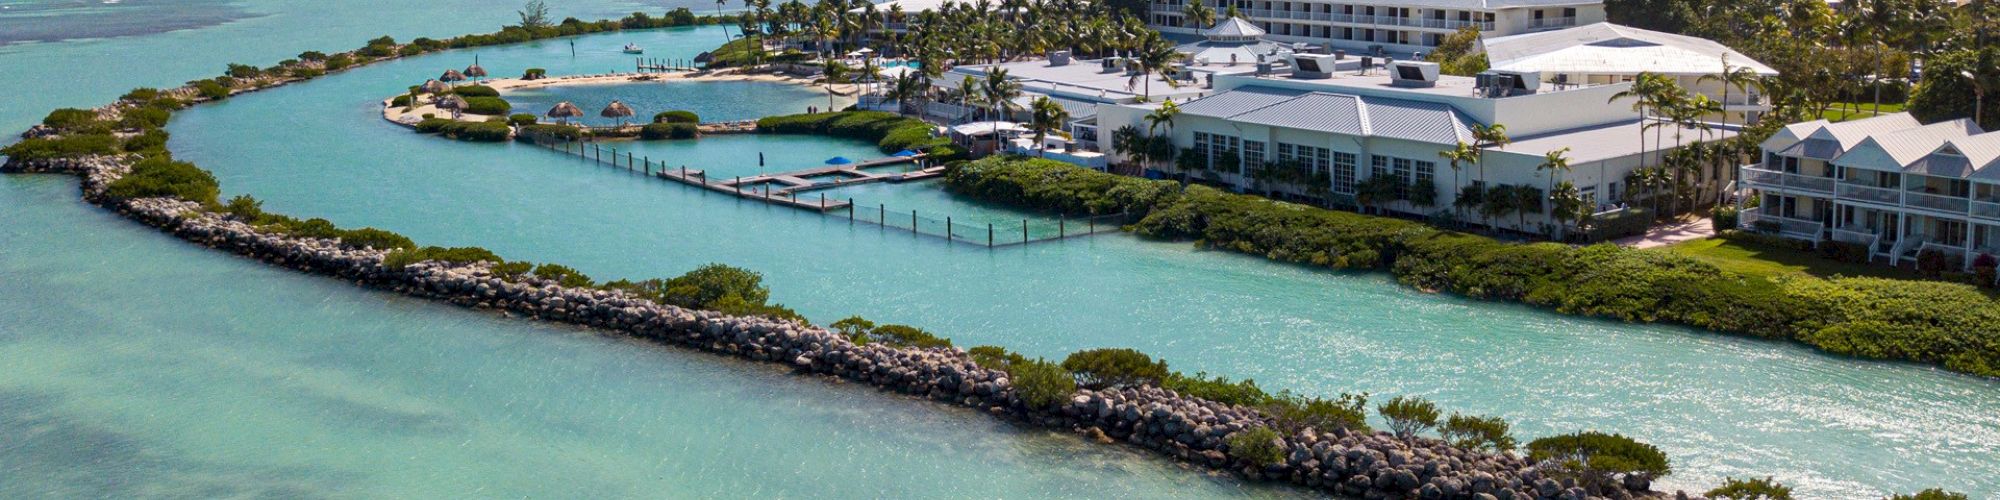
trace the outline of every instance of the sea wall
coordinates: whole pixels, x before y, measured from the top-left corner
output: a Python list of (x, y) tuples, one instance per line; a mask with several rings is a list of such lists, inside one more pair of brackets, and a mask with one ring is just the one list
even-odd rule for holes
[[(426, 261), (395, 269), (382, 264), (387, 251), (347, 246), (336, 240), (273, 234), (184, 200), (165, 198), (120, 199), (105, 195), (106, 186), (128, 172), (135, 155), (8, 162), (0, 172), (65, 173), (81, 177), (84, 199), (183, 239), (283, 267), (457, 305), (582, 326), (741, 358), (789, 365), (799, 374), (835, 377), (933, 401), (975, 409), (1028, 425), (1080, 432), (1105, 442), (1121, 441), (1200, 466), (1239, 473), (1248, 478), (1282, 481), (1334, 494), (1379, 498), (1580, 499), (1591, 497), (1573, 483), (1546, 476), (1537, 465), (1515, 455), (1472, 451), (1427, 438), (1403, 440), (1384, 433), (1306, 430), (1281, 438), (1282, 462), (1257, 467), (1229, 454), (1227, 436), (1254, 427), (1276, 427), (1276, 422), (1255, 410), (1182, 395), (1152, 386), (1077, 391), (1064, 403), (1045, 408), (1025, 404), (1003, 371), (979, 367), (966, 352), (953, 348), (898, 348), (879, 343), (857, 345), (843, 335), (810, 325), (759, 317), (742, 317), (665, 305), (617, 291), (563, 287), (539, 278), (500, 279), (483, 263), (462, 264)], [(1659, 496), (1636, 479), (1609, 497)]]

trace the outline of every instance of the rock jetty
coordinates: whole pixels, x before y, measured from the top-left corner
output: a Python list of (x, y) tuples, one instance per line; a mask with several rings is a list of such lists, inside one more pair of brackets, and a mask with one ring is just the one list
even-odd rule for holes
[[(1065, 403), (1035, 408), (1019, 398), (1005, 371), (981, 367), (964, 351), (953, 348), (901, 348), (878, 343), (858, 345), (843, 335), (816, 326), (761, 317), (742, 317), (665, 305), (619, 291), (564, 287), (536, 277), (504, 279), (491, 272), (489, 263), (420, 262), (396, 269), (383, 265), (387, 251), (347, 246), (336, 240), (270, 233), (188, 201), (168, 198), (117, 199), (104, 194), (107, 185), (129, 171), (133, 155), (8, 162), (0, 171), (62, 173), (81, 176), (84, 199), (189, 241), (296, 270), (459, 305), (584, 326), (741, 358), (790, 365), (799, 373), (836, 377), (911, 396), (971, 408), (1030, 425), (1075, 431), (1100, 439), (1121, 441), (1187, 462), (1256, 479), (1283, 481), (1333, 494), (1371, 498), (1472, 499), (1597, 499), (1577, 484), (1546, 475), (1538, 465), (1514, 454), (1471, 451), (1432, 439), (1400, 439), (1386, 433), (1304, 430), (1279, 438), (1283, 461), (1257, 466), (1230, 455), (1226, 437), (1253, 427), (1283, 428), (1255, 409), (1228, 405), (1149, 386), (1076, 391)], [(1658, 497), (1643, 481), (1631, 481), (1602, 498)]]

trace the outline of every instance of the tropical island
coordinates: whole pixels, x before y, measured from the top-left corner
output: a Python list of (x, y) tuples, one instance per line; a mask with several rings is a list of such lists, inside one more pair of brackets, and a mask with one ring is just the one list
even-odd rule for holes
[[(883, 150), (917, 151), (946, 165), (944, 187), (954, 195), (1065, 215), (1121, 215), (1147, 236), (1335, 269), (1390, 270), (1400, 281), (1426, 291), (1527, 303), (1569, 313), (1792, 339), (1839, 354), (1937, 364), (1960, 373), (1994, 376), (2000, 350), (1990, 257), (1948, 260), (1949, 244), (1787, 242), (1804, 234), (1776, 219), (1793, 215), (1746, 215), (1767, 202), (1783, 208), (1787, 194), (1748, 195), (1756, 169), (1789, 167), (1781, 151), (1793, 146), (1745, 137), (1794, 135), (1800, 145), (1823, 133), (1842, 134), (1830, 121), (1807, 129), (1778, 123), (1799, 110), (1778, 104), (1756, 104), (1762, 132), (1726, 124), (1750, 116), (1674, 88), (1675, 81), (1643, 72), (1634, 83), (1571, 83), (1576, 89), (1516, 94), (1525, 80), (1510, 78), (1446, 79), (1445, 64), (1473, 56), (1432, 54), (1446, 62), (1375, 65), (1336, 54), (1288, 53), (1289, 76), (1245, 60), (1189, 62), (1156, 31), (1097, 48), (1081, 37), (1039, 42), (1089, 53), (1137, 53), (1112, 65), (1003, 46), (965, 53), (977, 31), (896, 31), (896, 22), (936, 22), (938, 27), (1020, 24), (1030, 7), (966, 10), (947, 4), (914, 17), (856, 7), (881, 25), (829, 37), (829, 31), (785, 34), (761, 7), (727, 19), (685, 12), (615, 21), (546, 23), (531, 4), (520, 24), (492, 34), (404, 43), (385, 37), (349, 53), (309, 53), (270, 68), (231, 65), (229, 75), (176, 88), (136, 91), (98, 110), (59, 110), (6, 152), (8, 172), (68, 172), (85, 178), (85, 199), (185, 239), (303, 271), (467, 306), (592, 327), (787, 366), (1117, 442), (1254, 479), (1275, 479), (1335, 493), (1510, 498), (1653, 496), (1651, 481), (1672, 472), (1659, 449), (1618, 434), (1579, 432), (1531, 439), (1522, 449), (1502, 419), (1444, 411), (1421, 398), (1342, 394), (1329, 399), (1266, 392), (1251, 381), (1170, 371), (1166, 362), (1130, 349), (1089, 349), (1056, 361), (1029, 358), (994, 345), (966, 349), (914, 326), (877, 324), (856, 316), (819, 327), (771, 300), (756, 272), (715, 264), (673, 279), (599, 282), (567, 266), (506, 260), (482, 248), (419, 247), (410, 237), (265, 212), (255, 197), (219, 198), (220, 186), (208, 172), (167, 152), (164, 127), (173, 112), (396, 57), (605, 31), (735, 22), (747, 35), (711, 55), (710, 67), (769, 65), (819, 70), (793, 80), (862, 95), (857, 107), (876, 111), (831, 111), (757, 120), (759, 133), (834, 134), (878, 142)], [(509, 116), (504, 91), (553, 83), (635, 78), (538, 74), (496, 84), (414, 88), (403, 103), (385, 99), (383, 117), (420, 130), (473, 141), (520, 139), (525, 134), (592, 143), (633, 129), (643, 139), (691, 138), (700, 118), (662, 110), (649, 125), (596, 128), (542, 123), (581, 115), (574, 105), (544, 115)], [(1654, 219), (1707, 214), (1728, 244), (1826, 254), (1869, 262), (1882, 253), (1930, 279), (1768, 276), (1723, 267), (1698, 255), (1574, 243), (1605, 241), (1619, 225), (1597, 221), (1641, 219), (1641, 233)], [(1449, 149), (1404, 157), (1307, 149), (1271, 133), (1263, 141), (1201, 131), (1201, 120), (1293, 127), (1272, 122), (1293, 115), (1288, 106), (1363, 108), (1355, 124), (1365, 137), (1396, 125), (1442, 119), (1441, 126), (1382, 135), (1383, 141), (1462, 138)], [(1358, 92), (1441, 95), (1464, 84), (1489, 110), (1573, 92), (1596, 101), (1645, 100), (1632, 125), (1572, 131), (1560, 123), (1517, 140), (1498, 122), (1481, 123), (1435, 102), (1311, 90), (1318, 79)], [(1577, 185), (1614, 178), (1569, 174), (1568, 150), (1508, 151), (1509, 145), (1639, 136), (1637, 153), (1598, 152), (1586, 162), (1633, 157), (1632, 177), (1659, 160), (1667, 188), (1605, 211)], [(1220, 22), (1196, 2), (1186, 9), (1209, 47), (1263, 46), (1263, 28), (1232, 14)], [(1718, 178), (1676, 179), (1677, 172), (1746, 155), (1706, 143), (1757, 143), (1778, 159), (1744, 167), (1745, 181), (1724, 190)], [(1547, 178), (1542, 190), (1524, 182), (1485, 185), (1485, 177), (1440, 191), (1440, 159), (1457, 172), (1466, 166)], [(892, 34), (883, 51), (904, 54), (905, 70), (891, 82), (878, 81), (878, 58), (855, 49), (878, 31)], [(1122, 94), (1091, 77), (1014, 76), (1069, 65), (1143, 84)], [(1968, 119), (1938, 137), (1959, 152), (1987, 137)], [(1750, 479), (1719, 485), (1709, 496), (1786, 491), (1779, 483)], [(1079, 19), (1083, 25), (1108, 25), (1109, 13), (1090, 6), (1034, 13)], [(1919, 126), (1906, 114), (1854, 121), (1886, 135)], [(1701, 138), (1671, 150), (1646, 131)], [(822, 16), (843, 17), (838, 2), (811, 8)], [(834, 54), (858, 55), (859, 79)], [(964, 77), (956, 86), (935, 84), (948, 72)], [(1372, 432), (1370, 409), (1392, 432)], [(1422, 208), (1448, 205), (1454, 209), (1423, 215)], [(1365, 156), (1374, 174), (1358, 179)], [(1246, 115), (1276, 109), (1279, 118)]]

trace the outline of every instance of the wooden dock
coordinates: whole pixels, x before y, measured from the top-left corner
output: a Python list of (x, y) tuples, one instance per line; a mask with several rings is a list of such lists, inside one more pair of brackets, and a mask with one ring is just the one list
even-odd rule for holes
[[(746, 177), (734, 177), (723, 179), (711, 179), (704, 171), (684, 168), (659, 170), (656, 175), (664, 179), (744, 198), (755, 199), (769, 203), (824, 212), (850, 208), (850, 201), (821, 197), (816, 198), (799, 196), (804, 192), (876, 182), (903, 182), (937, 177), (943, 175), (944, 167), (933, 167), (910, 172), (888, 174), (866, 171), (865, 169), (920, 161), (923, 155), (909, 157), (893, 156), (844, 165), (834, 165)], [(842, 177), (832, 181), (814, 181), (809, 179), (831, 175)]]

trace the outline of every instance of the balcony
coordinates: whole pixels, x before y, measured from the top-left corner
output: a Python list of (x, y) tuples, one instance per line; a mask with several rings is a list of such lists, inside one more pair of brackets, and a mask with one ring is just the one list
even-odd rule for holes
[(1573, 27), (1577, 25), (1577, 18), (1573, 16), (1567, 17), (1557, 17), (1532, 19), (1529, 24), (1528, 29), (1533, 30), (1540, 30)]
[(1739, 223), (1741, 228), (1749, 230), (1758, 230), (1765, 226), (1774, 226), (1777, 235), (1814, 242), (1818, 242), (1824, 229), (1824, 224), (1820, 222), (1786, 217), (1773, 214), (1766, 214), (1760, 210), (1752, 209), (1740, 213)]
[(1981, 201), (1970, 201), (1971, 209), (1971, 215), (1975, 217), (1993, 220), (2000, 220), (2000, 203)]
[(1752, 164), (1741, 168), (1741, 179), (1757, 188), (1764, 189), (1782, 189), (1832, 195), (1835, 191), (1835, 179), (1831, 178), (1801, 175), (1761, 169)]
[(1899, 205), (1901, 200), (1899, 190), (1854, 184), (1842, 183), (1838, 187), (1838, 196), (1843, 200), (1852, 200), (1891, 206)]
[(1943, 196), (1914, 192), (1904, 192), (1904, 202), (1906, 206), (1957, 215), (1962, 215), (1969, 211), (1970, 200), (1966, 198)]

